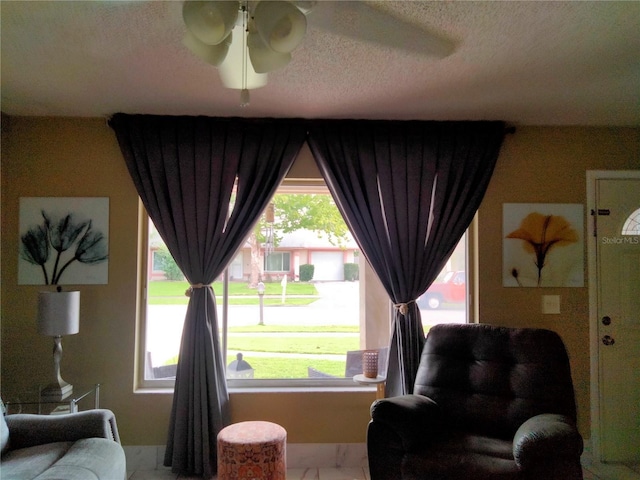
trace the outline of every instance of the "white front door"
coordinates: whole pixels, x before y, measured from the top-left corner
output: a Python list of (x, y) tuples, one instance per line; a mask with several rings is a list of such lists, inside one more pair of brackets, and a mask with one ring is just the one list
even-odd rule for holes
[(640, 177), (611, 179), (601, 178), (595, 180), (595, 207), (594, 211), (596, 250), (597, 317), (597, 342), (599, 397), (599, 444), (600, 462), (640, 463)]

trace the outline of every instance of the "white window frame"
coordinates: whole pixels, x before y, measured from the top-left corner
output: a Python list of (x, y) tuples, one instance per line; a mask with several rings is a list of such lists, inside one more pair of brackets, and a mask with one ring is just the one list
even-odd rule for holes
[[(175, 379), (145, 379), (146, 351), (145, 341), (147, 302), (147, 291), (149, 251), (149, 218), (140, 200), (138, 221), (139, 239), (139, 263), (138, 268), (139, 296), (136, 335), (137, 359), (134, 378), (134, 391), (139, 392), (157, 391), (170, 393), (174, 391)], [(312, 390), (325, 391), (336, 391), (372, 390), (376, 387), (364, 387), (355, 383), (352, 378), (333, 378), (329, 379), (301, 378), (299, 379), (227, 379), (229, 391), (249, 392), (254, 389), (259, 391), (296, 392)], [(478, 322), (477, 284), (477, 214), (466, 233), (466, 253), (467, 299), (465, 316), (468, 324)], [(363, 332), (362, 328), (375, 316), (367, 313), (367, 309), (372, 307), (366, 303), (370, 296), (366, 295), (361, 284), (360, 299), (360, 334), (361, 342), (371, 342), (370, 335)], [(281, 185), (277, 193), (329, 193), (325, 183), (314, 182), (313, 185), (299, 186)], [(226, 332), (228, 321), (228, 305), (223, 301), (222, 314), (219, 319), (223, 332)], [(391, 324), (393, 307), (391, 301), (387, 301), (388, 307), (385, 315), (387, 334), (391, 328)], [(363, 255), (358, 255), (362, 280), (365, 269), (370, 269)], [(225, 270), (224, 279), (228, 286), (228, 270)], [(225, 333), (220, 340), (226, 345)], [(223, 288), (223, 296), (227, 297), (227, 289)], [(373, 330), (380, 330), (379, 326), (371, 326)], [(223, 354), (226, 361), (226, 348)]]

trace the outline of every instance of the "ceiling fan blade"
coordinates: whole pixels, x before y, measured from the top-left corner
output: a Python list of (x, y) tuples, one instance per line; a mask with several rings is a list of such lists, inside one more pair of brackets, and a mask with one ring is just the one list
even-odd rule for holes
[(310, 24), (326, 31), (351, 38), (406, 51), (439, 58), (443, 58), (453, 53), (456, 48), (456, 42), (442, 34), (436, 33), (418, 25), (409, 22), (366, 3), (361, 1), (340, 1), (336, 2), (319, 2), (308, 15)]

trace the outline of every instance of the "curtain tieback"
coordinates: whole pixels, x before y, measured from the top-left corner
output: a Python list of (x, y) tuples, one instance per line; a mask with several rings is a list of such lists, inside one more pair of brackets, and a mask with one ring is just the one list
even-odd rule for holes
[(399, 311), (399, 313), (403, 315), (405, 317), (408, 312), (408, 308), (411, 303), (415, 303), (415, 299), (411, 301), (406, 303), (402, 303), (394, 304), (394, 308)]
[(188, 289), (185, 292), (185, 296), (190, 297), (191, 297), (193, 290), (196, 289), (208, 287), (211, 287), (211, 285), (199, 283), (191, 285), (190, 285)]

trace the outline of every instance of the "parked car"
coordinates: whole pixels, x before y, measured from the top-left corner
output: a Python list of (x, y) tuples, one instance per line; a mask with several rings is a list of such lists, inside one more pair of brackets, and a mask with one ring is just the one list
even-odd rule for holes
[(442, 282), (434, 282), (425, 293), (420, 296), (417, 301), (419, 308), (428, 309), (437, 309), (441, 307), (442, 303), (461, 303), (465, 301), (466, 291), (466, 277), (464, 271), (450, 271), (445, 274)]

